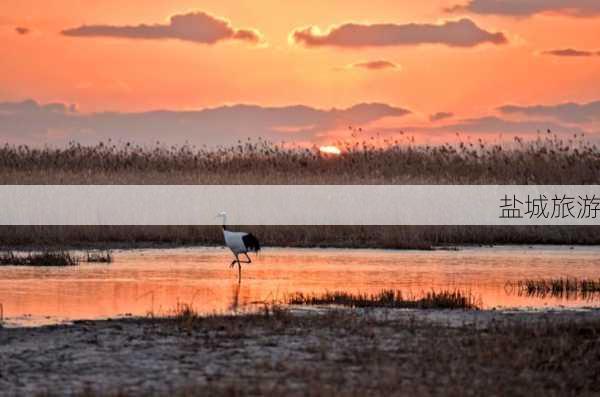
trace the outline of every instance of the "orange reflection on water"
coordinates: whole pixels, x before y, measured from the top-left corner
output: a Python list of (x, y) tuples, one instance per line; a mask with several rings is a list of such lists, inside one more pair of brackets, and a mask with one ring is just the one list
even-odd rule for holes
[(315, 293), (338, 290), (374, 293), (386, 288), (399, 289), (408, 294), (418, 295), (429, 290), (458, 289), (469, 291), (482, 300), (484, 307), (566, 307), (599, 306), (599, 302), (520, 296), (506, 287), (507, 282), (530, 278), (554, 278), (559, 277), (600, 278), (600, 249), (595, 247), (569, 249), (556, 247), (532, 248), (503, 247), (499, 248), (469, 248), (458, 251), (413, 251), (318, 249), (267, 249), (250, 265), (244, 267), (241, 286), (237, 282), (237, 271), (229, 268), (231, 257), (227, 250), (215, 248), (116, 251), (112, 265), (86, 264), (71, 268), (28, 268), (0, 267), (0, 301), (9, 324), (30, 325), (53, 323), (63, 320), (107, 318), (126, 315), (169, 314), (181, 303), (190, 304), (198, 311), (206, 313), (233, 311), (256, 302), (280, 300), (294, 292)]

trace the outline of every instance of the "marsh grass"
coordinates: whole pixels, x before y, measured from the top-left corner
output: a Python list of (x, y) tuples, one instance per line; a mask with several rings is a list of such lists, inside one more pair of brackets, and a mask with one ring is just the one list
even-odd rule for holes
[[(581, 136), (562, 138), (553, 134), (538, 134), (536, 139), (528, 141), (516, 137), (512, 144), (491, 144), (480, 140), (433, 146), (415, 144), (409, 139), (403, 141), (370, 139), (362, 142), (337, 142), (343, 153), (338, 156), (322, 154), (317, 147), (305, 148), (273, 144), (263, 140), (240, 142), (235, 146), (210, 149), (191, 146), (145, 146), (107, 142), (92, 146), (83, 146), (74, 142), (65, 148), (39, 148), (6, 145), (0, 148), (0, 183), (7, 184), (600, 184), (600, 150)], [(246, 228), (259, 237), (262, 243), (273, 246), (426, 249), (441, 245), (476, 244), (600, 244), (600, 226), (349, 226), (256, 226)], [(209, 245), (222, 244), (222, 234), (217, 227), (191, 226), (0, 226), (0, 242), (7, 247), (29, 245), (79, 246), (121, 244), (125, 247), (150, 243), (180, 245)]]
[[(458, 245), (529, 244), (578, 244), (587, 245), (600, 244), (600, 226), (399, 226), (244, 226), (241, 230), (250, 232), (259, 238), (261, 245), (268, 246), (313, 248), (317, 247), (411, 249), (429, 250), (435, 247), (454, 247)], [(134, 225), (118, 226), (0, 226), (0, 242), (3, 249), (24, 249), (39, 250), (48, 247), (52, 249), (87, 249), (154, 248), (184, 246), (218, 246), (223, 244), (223, 236), (220, 228), (213, 226), (138, 226)]]
[(327, 292), (320, 294), (304, 294), (299, 292), (291, 295), (286, 299), (286, 303), (294, 305), (339, 305), (360, 308), (402, 308), (425, 309), (452, 309), (477, 310), (481, 307), (481, 303), (469, 292), (465, 292), (457, 290), (452, 291), (446, 290), (438, 292), (432, 291), (423, 294), (419, 297), (413, 296), (404, 296), (400, 290), (383, 290), (374, 294), (342, 292), (344, 291)]
[(555, 279), (532, 279), (520, 280), (516, 282), (507, 284), (511, 290), (516, 290), (518, 294), (543, 298), (547, 297), (571, 299), (591, 299), (600, 298), (600, 279), (596, 280), (592, 279), (561, 278)]
[(12, 251), (9, 251), (0, 253), (0, 266), (27, 266), (50, 267), (75, 266), (79, 265), (80, 259), (66, 251), (52, 251), (34, 252), (21, 255), (17, 255)]
[(112, 263), (113, 259), (112, 254), (110, 250), (101, 250), (99, 251), (88, 251), (86, 252), (85, 261), (89, 263)]
[(410, 184), (591, 184), (600, 182), (600, 151), (596, 145), (588, 142), (582, 134), (566, 138), (551, 134), (538, 134), (536, 139), (526, 141), (516, 136), (513, 143), (492, 144), (468, 139), (451, 144), (437, 145), (418, 145), (409, 139), (400, 141), (373, 138), (364, 141), (336, 142), (342, 153), (338, 157), (321, 153), (317, 147), (307, 148), (285, 145), (278, 145), (262, 140), (240, 142), (234, 146), (211, 149), (192, 146), (142, 146), (129, 143), (119, 145), (109, 142), (87, 147), (73, 142), (66, 148), (37, 148), (6, 145), (0, 148), (0, 182), (6, 184)]
[(187, 332), (191, 332), (196, 329), (204, 327), (218, 328), (231, 334), (239, 334), (243, 333), (242, 328), (244, 328), (258, 324), (263, 324), (274, 327), (281, 322), (285, 322), (290, 319), (291, 315), (288, 309), (277, 303), (265, 303), (258, 307), (237, 313), (231, 314), (224, 314), (220, 313), (206, 314), (200, 313), (194, 308), (192, 304), (178, 302), (174, 310), (166, 316), (162, 317), (150, 317), (160, 322), (175, 325), (180, 329)]

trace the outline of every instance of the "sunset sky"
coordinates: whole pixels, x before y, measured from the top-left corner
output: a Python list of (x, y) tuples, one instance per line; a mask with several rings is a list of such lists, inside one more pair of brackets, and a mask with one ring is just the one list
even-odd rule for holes
[(283, 1), (279, 0), (227, 1), (130, 0), (74, 1), (3, 0), (0, 4), (0, 139), (12, 143), (61, 144), (73, 138), (86, 144), (109, 138), (122, 141), (209, 144), (228, 144), (247, 137), (325, 144), (349, 137), (349, 125), (363, 128), (364, 133), (394, 136), (402, 130), (425, 142), (443, 140), (457, 132), (492, 140), (504, 136), (522, 135), (550, 128), (560, 134), (584, 133), (600, 136), (600, 2), (587, 0), (437, 0), (410, 2), (380, 0)]

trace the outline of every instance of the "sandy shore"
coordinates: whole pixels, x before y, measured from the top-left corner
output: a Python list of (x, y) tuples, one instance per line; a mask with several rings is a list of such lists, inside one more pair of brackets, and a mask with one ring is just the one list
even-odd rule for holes
[(239, 395), (390, 395), (411, 393), (417, 395), (446, 394), (454, 395), (475, 394), (505, 395), (510, 394), (580, 395), (600, 393), (600, 311), (529, 312), (384, 310), (278, 309), (264, 313), (234, 316), (198, 317), (191, 315), (167, 319), (131, 319), (78, 322), (72, 325), (31, 328), (0, 329), (0, 395), (57, 395), (70, 394), (90, 396), (121, 395), (191, 395), (202, 394)]

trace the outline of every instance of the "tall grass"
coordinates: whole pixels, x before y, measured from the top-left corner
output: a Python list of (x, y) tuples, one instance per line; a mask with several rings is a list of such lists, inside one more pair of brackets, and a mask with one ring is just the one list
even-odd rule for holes
[(89, 263), (112, 263), (113, 259), (112, 254), (110, 250), (90, 251), (88, 250), (85, 257), (85, 261)]
[(371, 308), (375, 307), (394, 308), (435, 309), (453, 309), (476, 310), (481, 306), (470, 292), (465, 292), (457, 290), (451, 291), (446, 290), (437, 292), (433, 291), (428, 292), (419, 297), (413, 296), (404, 296), (402, 292), (398, 290), (386, 289), (374, 294), (358, 293), (351, 293), (342, 291), (328, 292), (320, 294), (304, 294), (299, 292), (291, 295), (286, 299), (286, 303), (298, 305), (327, 305), (331, 304), (361, 308)]
[[(0, 148), (0, 183), (5, 184), (585, 184), (600, 184), (600, 150), (581, 135), (563, 139), (553, 134), (539, 134), (537, 139), (528, 141), (516, 137), (512, 144), (490, 144), (480, 140), (433, 146), (415, 144), (411, 141), (370, 140), (363, 142), (337, 142), (343, 153), (338, 156), (321, 153), (317, 147), (305, 148), (273, 144), (263, 140), (240, 142), (235, 146), (212, 149), (189, 146), (145, 146), (107, 142), (92, 146), (83, 146), (74, 142), (65, 148), (39, 148), (6, 145)], [(469, 244), (600, 244), (600, 227), (535, 227), (488, 227), (450, 226), (405, 227), (399, 226), (373, 227), (350, 226), (346, 227), (272, 227), (263, 226), (249, 228), (266, 245), (287, 246), (368, 247), (428, 249), (436, 245)], [(149, 243), (188, 244), (222, 244), (222, 235), (217, 228), (190, 226), (106, 226), (96, 227), (74, 226), (0, 226), (0, 246), (19, 246), (121, 244), (127, 246)]]
[(30, 253), (23, 255), (17, 255), (10, 251), (0, 253), (0, 266), (31, 266), (50, 267), (73, 266), (79, 265), (80, 259), (65, 251), (49, 251)]
[(362, 142), (337, 142), (343, 153), (338, 156), (321, 153), (317, 147), (305, 148), (273, 144), (263, 140), (240, 142), (235, 146), (210, 149), (191, 146), (144, 146), (129, 144), (100, 143), (94, 146), (83, 146), (74, 142), (65, 148), (36, 148), (6, 145), (0, 148), (0, 183), (7, 184), (281, 184), (467, 184), (591, 184), (600, 183), (600, 152), (597, 146), (576, 135), (567, 139), (551, 134), (539, 134), (537, 139), (528, 141), (516, 137), (512, 144), (490, 144), (483, 141), (467, 141), (434, 146), (387, 140), (380, 141), (374, 139)]
[[(600, 226), (246, 226), (242, 229), (256, 235), (264, 246), (381, 248), (396, 249), (430, 249), (435, 246), (447, 246), (481, 244), (600, 244)], [(49, 246), (55, 249), (74, 248), (78, 249), (101, 248), (137, 248), (191, 245), (211, 246), (224, 244), (221, 228), (209, 226), (135, 226), (0, 226), (0, 248), (9, 249), (44, 249)]]
[(512, 289), (516, 290), (518, 294), (543, 298), (548, 297), (572, 299), (589, 299), (600, 298), (600, 280), (570, 278), (547, 279), (531, 279), (521, 280), (508, 284)]

